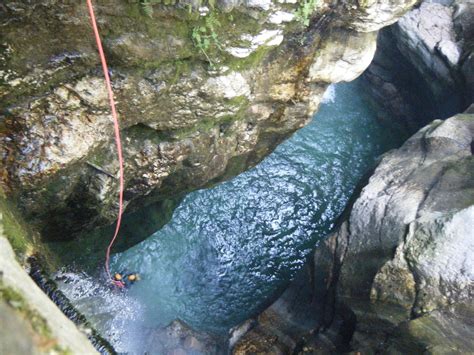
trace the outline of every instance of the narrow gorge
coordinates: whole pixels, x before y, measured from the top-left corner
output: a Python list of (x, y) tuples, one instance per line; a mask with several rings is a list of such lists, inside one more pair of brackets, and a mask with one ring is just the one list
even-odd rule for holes
[(85, 1), (5, 1), (0, 4), (0, 153), (0, 318), (3, 330), (0, 335), (0, 354), (115, 353), (140, 354), (373, 354), (467, 354), (474, 351), (474, 164), (474, 3), (467, 0), (427, 2), (380, 0), (369, 1), (265, 0), (187, 0), (93, 1), (119, 113), (124, 152), (125, 208), (123, 224), (114, 248), (111, 266), (115, 273), (139, 275), (140, 280), (121, 291), (110, 285), (103, 269), (105, 251), (114, 231), (118, 210), (119, 167), (107, 94)]

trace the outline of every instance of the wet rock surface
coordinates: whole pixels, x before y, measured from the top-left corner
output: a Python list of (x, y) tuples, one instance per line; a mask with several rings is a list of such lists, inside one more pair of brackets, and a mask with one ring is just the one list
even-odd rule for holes
[(386, 154), (342, 220), (337, 230), (317, 249), (309, 266), (275, 303), (259, 317), (255, 327), (244, 335), (234, 347), (234, 353), (247, 353), (251, 347), (274, 353), (294, 352), (299, 353), (339, 352), (343, 351), (420, 353), (426, 351), (437, 354), (470, 352), (474, 345), (469, 334), (473, 332), (474, 238), (474, 162), (471, 149), (474, 136), (474, 115), (460, 114), (445, 121), (434, 121), (414, 135), (399, 149)]
[[(255, 165), (297, 129), (305, 125), (318, 107), (322, 94), (331, 82), (351, 80), (361, 73), (369, 63), (375, 48), (375, 31), (393, 22), (413, 5), (413, 1), (332, 4), (320, 3), (315, 9), (307, 28), (293, 16), (299, 5), (295, 2), (257, 1), (218, 1), (216, 10), (207, 5), (193, 11), (194, 2), (176, 2), (172, 5), (158, 4), (144, 8), (138, 3), (98, 1), (95, 7), (107, 54), (121, 121), (125, 161), (125, 198), (127, 212), (227, 179)], [(106, 95), (85, 4), (42, 1), (32, 3), (7, 1), (0, 6), (2, 37), (0, 56), (0, 97), (2, 109), (0, 136), (2, 151), (1, 181), (9, 196), (17, 201), (28, 219), (49, 239), (65, 240), (95, 226), (109, 224), (116, 218), (117, 208), (118, 168)], [(373, 16), (381, 8), (384, 16)]]
[(435, 119), (444, 119), (464, 110), (474, 101), (473, 52), (474, 25), (472, 19), (474, 15), (474, 5), (469, 1), (460, 0), (451, 2), (424, 2), (417, 8), (404, 15), (398, 23), (381, 31), (378, 40), (378, 49), (373, 62), (364, 75), (377, 102), (392, 114), (396, 115), (404, 125), (415, 130)]
[(98, 353), (87, 339), (86, 335), (78, 330), (72, 321), (67, 318), (41, 290), (28, 275), (26, 271), (20, 266), (8, 241), (4, 236), (3, 226), (0, 222), (0, 320), (3, 328), (0, 337), (0, 354), (94, 354)]
[(182, 321), (176, 320), (164, 329), (152, 330), (148, 336), (149, 342), (143, 347), (151, 352), (169, 355), (188, 354), (221, 354), (225, 353), (226, 345), (225, 339), (214, 337), (208, 334), (199, 333), (188, 326)]

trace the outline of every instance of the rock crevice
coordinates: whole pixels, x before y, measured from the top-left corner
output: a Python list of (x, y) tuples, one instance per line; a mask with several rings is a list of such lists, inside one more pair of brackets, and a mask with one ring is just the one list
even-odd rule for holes
[(401, 122), (405, 126), (415, 131), (435, 118), (444, 119), (464, 110), (474, 101), (474, 79), (472, 71), (474, 28), (472, 22), (474, 7), (471, 1), (458, 0), (450, 2), (422, 2), (419, 6), (402, 17), (399, 22), (381, 31), (378, 40), (378, 49), (371, 67), (363, 74), (377, 102)]

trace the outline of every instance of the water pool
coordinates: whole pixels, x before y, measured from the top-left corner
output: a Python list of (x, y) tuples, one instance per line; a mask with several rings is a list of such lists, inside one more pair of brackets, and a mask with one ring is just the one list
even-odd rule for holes
[[(343, 210), (360, 178), (372, 166), (379, 155), (401, 143), (401, 136), (390, 127), (381, 125), (376, 118), (376, 113), (362, 94), (363, 88), (358, 81), (330, 86), (319, 111), (310, 124), (296, 133), (256, 167), (225, 183), (189, 194), (176, 209), (170, 222), (147, 239), (123, 253), (114, 256), (112, 266), (113, 270), (132, 270), (140, 273), (142, 280), (124, 294), (113, 293), (101, 286), (93, 277), (82, 274), (63, 274), (63, 279), (75, 279), (74, 283), (63, 282), (60, 286), (77, 306), (119, 351), (129, 351), (142, 348), (144, 330), (164, 326), (178, 317), (197, 330), (222, 334), (257, 312), (287, 284), (304, 263), (311, 250), (326, 236)], [(120, 313), (111, 312), (120, 304)]]

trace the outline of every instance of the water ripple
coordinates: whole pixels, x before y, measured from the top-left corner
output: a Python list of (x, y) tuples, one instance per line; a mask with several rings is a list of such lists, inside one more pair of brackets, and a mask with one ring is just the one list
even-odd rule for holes
[[(140, 309), (141, 327), (156, 327), (165, 325), (178, 317), (199, 330), (222, 333), (260, 310), (275, 293), (282, 289), (302, 266), (314, 246), (328, 233), (343, 210), (357, 182), (380, 154), (400, 143), (389, 129), (378, 124), (375, 114), (360, 94), (362, 88), (356, 83), (332, 86), (319, 112), (310, 124), (298, 132), (255, 168), (229, 181), (210, 189), (190, 193), (175, 211), (171, 221), (145, 241), (113, 258), (113, 269), (138, 271), (143, 279), (129, 290), (127, 296)], [(109, 324), (105, 323), (98, 326), (106, 331)]]
[(171, 222), (147, 240), (115, 258), (115, 267), (139, 271), (145, 279), (130, 292), (147, 307), (150, 322), (162, 324), (179, 317), (197, 328), (217, 332), (227, 330), (259, 309), (266, 299), (285, 284), (303, 264), (307, 255), (318, 240), (325, 236), (344, 207), (357, 181), (379, 154), (395, 144), (384, 128), (376, 122), (375, 114), (358, 94), (357, 84), (345, 84), (332, 87), (320, 111), (311, 124), (297, 133), (255, 168), (232, 180), (210, 189), (195, 192), (187, 196), (175, 212)]

